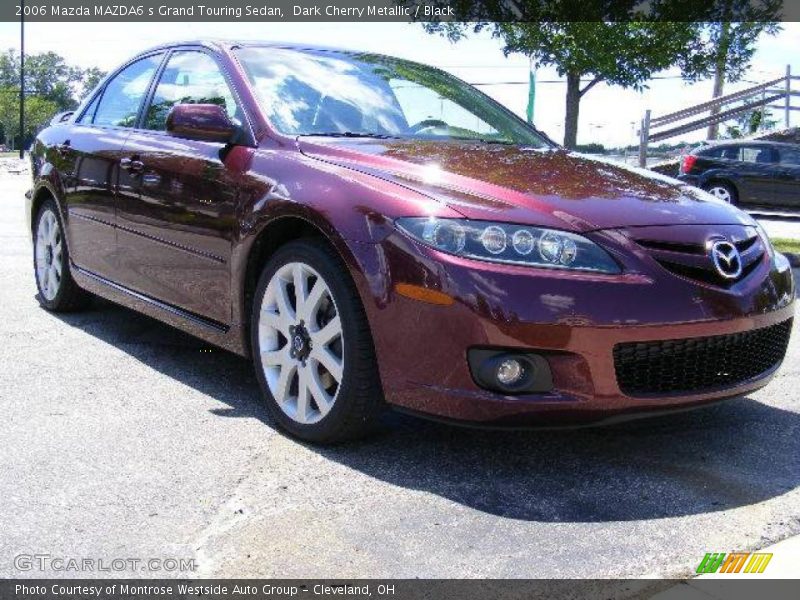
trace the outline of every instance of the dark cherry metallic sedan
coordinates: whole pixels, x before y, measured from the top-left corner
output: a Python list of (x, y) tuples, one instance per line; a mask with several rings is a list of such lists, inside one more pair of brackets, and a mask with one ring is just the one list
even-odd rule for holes
[(593, 422), (696, 405), (753, 391), (767, 383), (783, 360), (791, 328), (795, 291), (790, 267), (750, 216), (704, 192), (669, 179), (568, 153), (480, 92), (440, 70), (385, 56), (274, 45), (193, 42), (160, 47), (141, 54), (111, 74), (75, 113), (61, 117), (39, 135), (32, 150), (34, 187), (28, 196), (40, 304), (53, 311), (78, 309), (94, 294), (119, 302), (241, 355), (252, 355), (268, 406), (280, 425), (300, 438), (328, 443), (364, 433), (386, 405), (443, 419), (509, 426)]

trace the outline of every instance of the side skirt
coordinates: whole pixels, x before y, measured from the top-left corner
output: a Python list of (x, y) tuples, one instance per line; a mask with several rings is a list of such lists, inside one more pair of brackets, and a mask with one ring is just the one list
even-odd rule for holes
[(70, 269), (73, 278), (80, 287), (98, 296), (156, 319), (216, 346), (245, 357), (249, 357), (249, 350), (245, 342), (245, 332), (241, 325), (229, 326), (184, 310), (118, 284), (92, 272), (81, 268), (71, 262)]

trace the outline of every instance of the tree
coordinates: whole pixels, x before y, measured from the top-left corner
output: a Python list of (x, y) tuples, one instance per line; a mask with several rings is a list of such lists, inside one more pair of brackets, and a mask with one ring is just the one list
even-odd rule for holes
[[(41, 97), (55, 103), (60, 111), (74, 109), (82, 98), (105, 76), (104, 72), (94, 67), (86, 69), (69, 65), (64, 58), (53, 52), (26, 55), (25, 68), (25, 94)], [(20, 56), (12, 48), (0, 55), (0, 87), (9, 88), (19, 88)]]
[(4, 85), (0, 90), (0, 125), (2, 128), (6, 144), (13, 148), (15, 140), (19, 133), (19, 95), (18, 88), (11, 87)]
[(504, 54), (521, 53), (541, 66), (553, 66), (567, 82), (564, 143), (568, 149), (576, 146), (580, 101), (600, 81), (625, 88), (642, 89), (655, 72), (663, 70), (677, 63), (696, 34), (696, 24), (689, 22), (660, 22), (648, 13), (636, 11), (642, 0), (534, 0), (511, 2), (504, 0), (485, 0), (480, 2), (455, 2), (458, 19), (476, 18), (476, 11), (484, 10), (480, 15), (493, 15), (501, 21), (493, 23), (480, 22), (473, 25), (454, 22), (424, 24), (427, 32), (444, 34), (453, 41), (461, 39), (470, 28), (476, 32), (489, 28), (493, 36), (502, 40)]
[(25, 69), (25, 132), (19, 132), (19, 94), (20, 58), (14, 49), (9, 49), (0, 55), (0, 128), (5, 142), (13, 145), (19, 137), (22, 144), (30, 140), (41, 127), (45, 125), (55, 113), (74, 109), (82, 98), (91, 91), (104, 76), (104, 72), (95, 67), (84, 69), (67, 64), (63, 57), (53, 52), (26, 56)]
[[(780, 31), (779, 21), (783, 2), (779, 0), (718, 0), (712, 6), (707, 17), (710, 21), (700, 24), (698, 34), (689, 46), (681, 63), (682, 70), (686, 79), (692, 81), (714, 77), (712, 98), (722, 97), (725, 82), (738, 82), (746, 73), (756, 49), (756, 41), (763, 33), (774, 35)], [(719, 131), (719, 123), (712, 123), (708, 129), (708, 139), (716, 139)], [(711, 117), (719, 113), (719, 106), (710, 111)]]
[(19, 83), (19, 58), (14, 49), (7, 49), (4, 53), (0, 54), (0, 87), (18, 87)]
[(759, 131), (766, 131), (774, 129), (778, 122), (777, 120), (772, 118), (771, 112), (767, 109), (758, 109), (749, 111), (736, 117), (733, 125), (726, 125), (726, 131), (724, 137), (736, 139), (755, 134)]
[(540, 66), (554, 66), (559, 74), (566, 78), (567, 88), (565, 101), (564, 146), (574, 149), (577, 137), (580, 101), (599, 82), (641, 90), (654, 73), (665, 69), (674, 64), (685, 47), (686, 41), (691, 38), (692, 24), (681, 23), (631, 22), (597, 22), (501, 23), (496, 27), (496, 35), (503, 37), (505, 54), (517, 52), (530, 57)]
[(57, 113), (59, 108), (55, 102), (39, 96), (28, 96), (25, 100), (25, 130), (21, 137), (19, 127), (19, 99), (18, 88), (1, 87), (0, 92), (0, 123), (2, 127), (6, 142), (13, 147), (17, 138), (21, 138), (21, 143), (32, 138)]
[(26, 98), (25, 107), (25, 130), (23, 138), (28, 141), (35, 136), (37, 132), (43, 128), (52, 118), (58, 111), (58, 107), (54, 101), (37, 96)]
[(73, 95), (73, 87), (81, 80), (82, 70), (70, 67), (61, 56), (53, 52), (47, 52), (39, 54), (27, 56), (25, 64), (25, 87), (26, 93), (41, 97), (56, 103), (63, 110), (74, 109), (77, 103)]
[(85, 98), (100, 82), (105, 77), (106, 72), (95, 67), (91, 67), (81, 72), (81, 84), (80, 99)]

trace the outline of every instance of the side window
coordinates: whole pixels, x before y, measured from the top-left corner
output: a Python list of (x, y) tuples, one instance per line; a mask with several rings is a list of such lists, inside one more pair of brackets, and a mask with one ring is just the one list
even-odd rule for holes
[(102, 97), (102, 92), (99, 92), (93, 99), (83, 114), (77, 122), (83, 124), (91, 124), (93, 121), (95, 113), (101, 97)]
[(206, 53), (194, 51), (179, 51), (171, 56), (159, 80), (145, 118), (144, 128), (152, 130), (165, 130), (167, 114), (175, 104), (217, 104), (225, 108), (231, 118), (236, 116), (237, 108), (232, 94), (216, 62)]
[(729, 146), (721, 148), (720, 158), (737, 161), (742, 160), (741, 155), (741, 147), (735, 146)]
[(142, 59), (131, 64), (113, 78), (106, 86), (93, 120), (93, 124), (123, 127), (134, 127), (137, 115), (141, 103), (148, 89), (151, 80), (162, 59), (162, 55), (154, 55)]
[(722, 156), (723, 148), (719, 147), (707, 149), (698, 153), (699, 156), (711, 158), (721, 158)]
[(780, 150), (780, 164), (796, 166), (800, 166), (800, 149), (788, 148), (783, 148), (783, 146)]
[(776, 162), (771, 148), (762, 146), (746, 146), (742, 148), (742, 159), (744, 162), (765, 164), (766, 163), (771, 163)]

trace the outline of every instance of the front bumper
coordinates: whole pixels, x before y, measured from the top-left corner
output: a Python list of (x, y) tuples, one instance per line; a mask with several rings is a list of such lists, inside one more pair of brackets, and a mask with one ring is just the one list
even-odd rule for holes
[[(373, 334), (385, 396), (390, 405), (444, 419), (513, 426), (594, 422), (638, 412), (686, 408), (719, 399), (746, 394), (767, 384), (778, 366), (736, 385), (693, 392), (635, 397), (624, 394), (617, 382), (613, 347), (620, 343), (728, 335), (777, 324), (792, 319), (794, 288), (790, 267), (767, 260), (738, 285), (728, 291), (698, 284), (648, 264), (629, 265), (624, 274), (612, 276), (495, 265), (441, 254), (395, 233), (379, 245), (363, 245), (357, 250), (365, 277), (362, 291)], [(469, 347), (492, 347), (534, 351), (546, 357), (553, 376), (551, 392), (510, 396), (481, 389), (472, 378), (466, 358)], [(427, 304), (395, 293), (394, 285), (401, 282), (436, 289), (455, 299), (449, 306)]]

